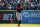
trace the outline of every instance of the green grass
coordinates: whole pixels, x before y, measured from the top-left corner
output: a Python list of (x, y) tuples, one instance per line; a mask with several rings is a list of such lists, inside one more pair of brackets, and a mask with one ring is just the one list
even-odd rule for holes
[[(40, 25), (40, 24), (20, 24), (23, 25)], [(15, 24), (0, 24), (1, 25), (17, 25)]]
[[(20, 27), (40, 27), (40, 24), (20, 24)], [(17, 25), (19, 24), (0, 24), (0, 27), (19, 27)]]

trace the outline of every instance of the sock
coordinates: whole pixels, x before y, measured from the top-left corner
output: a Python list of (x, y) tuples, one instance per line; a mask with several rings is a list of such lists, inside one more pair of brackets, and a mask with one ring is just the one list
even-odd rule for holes
[(22, 24), (21, 23), (21, 20), (20, 20), (18, 25)]

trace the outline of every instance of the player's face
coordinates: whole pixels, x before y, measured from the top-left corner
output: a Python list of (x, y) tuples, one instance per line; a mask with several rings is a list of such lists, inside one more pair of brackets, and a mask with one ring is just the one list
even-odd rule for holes
[(19, 4), (22, 5), (22, 3)]

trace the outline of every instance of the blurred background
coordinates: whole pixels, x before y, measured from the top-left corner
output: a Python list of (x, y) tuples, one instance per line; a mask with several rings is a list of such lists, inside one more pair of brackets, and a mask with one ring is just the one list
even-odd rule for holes
[(40, 10), (40, 0), (0, 0), (0, 10), (16, 10), (17, 8), (18, 3), (21, 1), (22, 3), (23, 4), (27, 6), (23, 6), (23, 9), (26, 10)]

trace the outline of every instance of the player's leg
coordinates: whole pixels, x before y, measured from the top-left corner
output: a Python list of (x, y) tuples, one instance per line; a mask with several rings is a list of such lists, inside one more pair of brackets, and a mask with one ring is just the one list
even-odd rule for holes
[(14, 20), (12, 18), (11, 23), (12, 25), (14, 21)]
[(11, 22), (12, 25), (14, 21), (19, 21), (17, 19), (15, 20), (12, 19)]
[(21, 20), (19, 20), (18, 26), (20, 26), (21, 22)]

